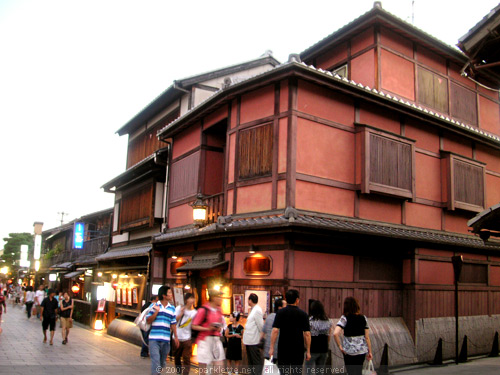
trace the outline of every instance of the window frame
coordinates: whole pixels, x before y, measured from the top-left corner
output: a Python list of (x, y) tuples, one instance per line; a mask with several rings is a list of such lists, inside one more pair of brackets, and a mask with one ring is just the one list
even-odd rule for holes
[[(364, 194), (377, 193), (394, 197), (412, 200), (413, 202), (416, 198), (416, 190), (415, 185), (416, 171), (415, 162), (416, 158), (415, 153), (415, 140), (379, 129), (377, 129), (365, 124), (356, 123), (356, 153), (360, 160), (356, 162), (356, 168), (360, 170), (360, 174), (357, 173), (358, 182), (357, 180), (358, 189)], [(369, 181), (371, 177), (370, 170), (370, 159), (371, 143), (370, 139), (372, 135), (382, 137), (398, 143), (406, 145), (410, 147), (410, 155), (411, 159), (410, 166), (411, 172), (410, 181), (411, 189), (409, 190), (376, 182)]]

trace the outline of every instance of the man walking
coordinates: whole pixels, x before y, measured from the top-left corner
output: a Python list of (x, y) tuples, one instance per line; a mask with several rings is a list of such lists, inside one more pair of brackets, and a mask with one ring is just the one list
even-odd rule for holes
[[(177, 329), (179, 344), (175, 349), (174, 354), (176, 369), (178, 375), (189, 375), (190, 367), (192, 350), (191, 329), (193, 320), (197, 313), (197, 311), (194, 307), (195, 299), (193, 293), (186, 293), (184, 297), (185, 306), (177, 306), (176, 311)], [(182, 365), (181, 362), (181, 357), (182, 359)]]
[[(264, 356), (266, 359), (270, 359), (269, 355), (269, 351), (271, 344), (271, 336), (274, 322), (276, 314), (282, 308), (286, 307), (286, 301), (282, 299), (277, 299), (274, 303), (274, 313), (269, 314), (266, 318), (261, 336), (261, 339), (265, 339), (264, 348)], [(279, 338), (279, 334), (274, 347), (273, 362), (277, 364), (278, 354), (278, 350), (277, 346)]]
[(55, 332), (55, 328), (57, 315), (59, 305), (57, 300), (55, 297), (56, 292), (50, 288), (48, 291), (48, 296), (42, 302), (40, 306), (40, 318), (42, 321), (42, 326), (44, 338), (43, 342), (46, 343), (47, 341), (47, 335), (46, 331), (50, 326), (50, 345), (53, 345), (53, 340)]
[(296, 375), (302, 373), (302, 367), (304, 359), (304, 347), (305, 349), (305, 357), (307, 361), (311, 358), (310, 350), (311, 338), (309, 321), (307, 313), (298, 308), (299, 300), (299, 293), (296, 289), (291, 289), (286, 292), (285, 298), (287, 303), (286, 307), (278, 311), (274, 321), (269, 352), (269, 356), (272, 357), (274, 353), (274, 347), (279, 335), (278, 346), (278, 350), (279, 354), (278, 363), (279, 370), (281, 375)]
[(248, 316), (243, 336), (243, 343), (246, 347), (247, 352), (248, 364), (253, 375), (259, 374), (263, 363), (262, 351), (259, 346), (262, 331), (264, 323), (263, 318), (263, 313), (261, 308), (258, 304), (258, 297), (255, 293), (249, 294), (248, 303), (251, 308), (251, 312)]
[(172, 291), (169, 286), (161, 286), (158, 292), (158, 296), (159, 300), (149, 312), (146, 318), (147, 323), (152, 325), (149, 336), (149, 351), (151, 359), (151, 374), (156, 375), (162, 372), (166, 365), (166, 358), (170, 348), (170, 342), (171, 330), (175, 337), (174, 342), (177, 347), (179, 344), (177, 337), (175, 310), (174, 306), (170, 303), (173, 299)]

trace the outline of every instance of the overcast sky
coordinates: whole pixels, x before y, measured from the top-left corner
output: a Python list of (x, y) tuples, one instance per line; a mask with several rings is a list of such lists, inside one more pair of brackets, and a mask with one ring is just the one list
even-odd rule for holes
[[(61, 215), (57, 212), (66, 212), (65, 222), (86, 214), (112, 207), (114, 195), (103, 192), (100, 186), (125, 170), (126, 150), (126, 137), (119, 137), (115, 132), (171, 84), (173, 80), (253, 59), (270, 49), (278, 60), (285, 61), (290, 53), (300, 52), (372, 8), (373, 0), (329, 1), (260, 1), (197, 1), (53, 0), (0, 0), (0, 208), (0, 250), (3, 246), (2, 239), (12, 232), (32, 232), (34, 221), (43, 221), (45, 230), (60, 225)], [(467, 4), (449, 0), (414, 0), (414, 25), (452, 46), (497, 4), (499, 0), (478, 0)], [(384, 9), (407, 21), (412, 22), (412, 0), (384, 0), (382, 4)]]

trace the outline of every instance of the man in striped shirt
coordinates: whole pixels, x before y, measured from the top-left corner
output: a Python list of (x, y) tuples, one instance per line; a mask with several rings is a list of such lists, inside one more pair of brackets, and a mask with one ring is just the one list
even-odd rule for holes
[(146, 318), (147, 323), (152, 325), (149, 336), (149, 349), (151, 360), (151, 375), (158, 375), (166, 365), (166, 358), (170, 350), (170, 343), (171, 329), (174, 334), (175, 346), (179, 346), (176, 327), (176, 315), (175, 308), (171, 303), (173, 299), (172, 291), (169, 286), (161, 286), (158, 292), (158, 296), (159, 300), (149, 312)]

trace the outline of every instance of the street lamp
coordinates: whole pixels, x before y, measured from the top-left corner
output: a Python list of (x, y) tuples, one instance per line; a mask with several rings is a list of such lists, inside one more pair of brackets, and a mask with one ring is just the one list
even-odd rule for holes
[(207, 212), (208, 206), (203, 198), (203, 195), (200, 193), (198, 193), (197, 198), (191, 205), (193, 208), (193, 218), (194, 224), (200, 226), (200, 227), (204, 225), (207, 219)]

